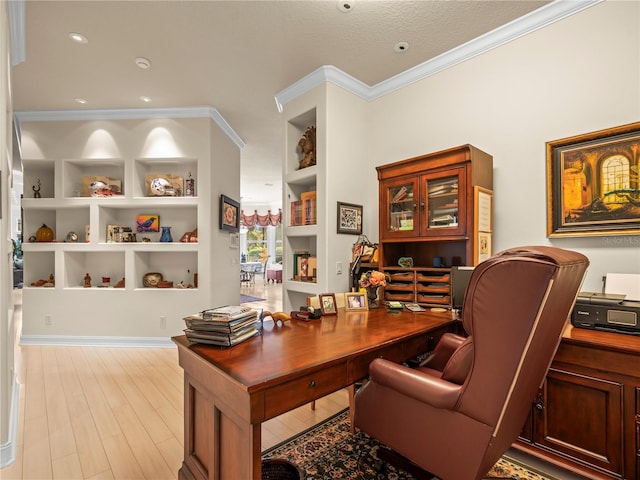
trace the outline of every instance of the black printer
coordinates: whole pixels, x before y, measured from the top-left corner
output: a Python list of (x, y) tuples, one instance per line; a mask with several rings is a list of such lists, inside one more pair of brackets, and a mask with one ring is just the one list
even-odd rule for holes
[(579, 292), (577, 299), (571, 315), (571, 322), (574, 327), (636, 335), (640, 335), (640, 301), (625, 301), (625, 295), (584, 292)]

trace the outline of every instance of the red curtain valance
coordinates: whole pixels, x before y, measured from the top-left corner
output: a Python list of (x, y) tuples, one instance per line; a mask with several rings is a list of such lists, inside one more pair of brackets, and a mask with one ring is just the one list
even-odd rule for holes
[(278, 214), (272, 214), (270, 209), (266, 215), (259, 215), (256, 209), (252, 215), (245, 215), (244, 210), (241, 210), (241, 225), (248, 227), (252, 227), (256, 225), (261, 226), (276, 226), (282, 224), (282, 214), (281, 209), (278, 209)]

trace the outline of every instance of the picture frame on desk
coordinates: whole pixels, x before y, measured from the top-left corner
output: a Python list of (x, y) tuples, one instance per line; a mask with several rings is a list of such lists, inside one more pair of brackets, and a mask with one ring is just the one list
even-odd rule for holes
[(346, 292), (345, 295), (345, 311), (349, 312), (360, 311), (368, 311), (368, 301), (367, 296), (365, 292)]
[(337, 234), (345, 234), (360, 235), (362, 234), (363, 206), (359, 205), (341, 202), (337, 202)]
[(337, 315), (337, 305), (336, 301), (335, 294), (331, 293), (319, 294), (319, 299), (321, 310), (323, 316)]
[(220, 196), (220, 216), (219, 220), (220, 224), (220, 229), (235, 233), (239, 232), (240, 214), (240, 203), (223, 194)]
[(547, 169), (547, 237), (570, 237), (605, 235), (628, 235), (640, 233), (640, 190), (638, 183), (640, 172), (640, 122), (611, 128), (552, 141), (546, 143)]

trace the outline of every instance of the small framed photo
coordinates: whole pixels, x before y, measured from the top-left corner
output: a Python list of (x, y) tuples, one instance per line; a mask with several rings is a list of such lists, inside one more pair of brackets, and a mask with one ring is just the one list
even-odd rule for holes
[(365, 292), (349, 292), (345, 294), (345, 311), (366, 311), (368, 308), (368, 304), (367, 297)]
[(362, 234), (362, 223), (363, 207), (360, 205), (338, 202), (337, 205), (337, 233), (360, 235)]
[(147, 232), (160, 232), (159, 219), (159, 215), (154, 214), (152, 215), (138, 215), (136, 219), (136, 231), (140, 233)]
[(319, 297), (321, 312), (323, 316), (333, 315), (337, 315), (337, 307), (335, 295), (332, 293), (328, 293), (324, 294), (320, 294)]
[(239, 232), (240, 212), (239, 210), (240, 206), (238, 202), (230, 198), (225, 195), (221, 195), (220, 204), (220, 229), (234, 233)]

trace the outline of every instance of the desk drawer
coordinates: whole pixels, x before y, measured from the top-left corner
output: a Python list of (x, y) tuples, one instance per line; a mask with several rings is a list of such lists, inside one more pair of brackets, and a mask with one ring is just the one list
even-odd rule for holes
[(332, 366), (276, 386), (267, 390), (265, 394), (265, 413), (267, 419), (303, 404), (326, 395), (346, 386), (347, 386), (347, 368), (346, 363)]

